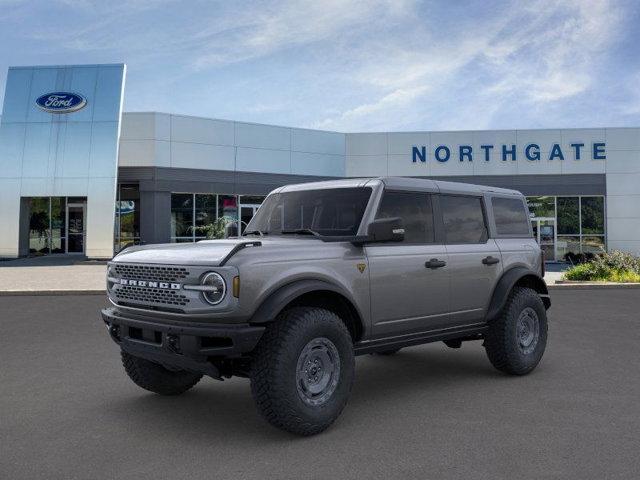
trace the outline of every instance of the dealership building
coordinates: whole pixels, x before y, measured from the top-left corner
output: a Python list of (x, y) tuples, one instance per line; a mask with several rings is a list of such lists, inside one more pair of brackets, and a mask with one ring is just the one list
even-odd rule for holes
[(517, 189), (527, 196), (534, 233), (550, 260), (562, 260), (567, 253), (581, 253), (618, 249), (640, 254), (640, 128), (555, 129), (433, 132), (429, 131), (358, 133), (333, 132), (154, 112), (122, 112), (126, 67), (121, 64), (102, 65), (13, 67), (8, 71), (0, 128), (0, 258), (48, 254), (81, 254), (91, 258), (108, 258), (125, 246), (138, 243), (193, 242), (204, 237), (203, 227), (224, 216), (236, 229), (242, 230), (269, 191), (284, 184), (349, 177), (395, 176), (427, 177)]

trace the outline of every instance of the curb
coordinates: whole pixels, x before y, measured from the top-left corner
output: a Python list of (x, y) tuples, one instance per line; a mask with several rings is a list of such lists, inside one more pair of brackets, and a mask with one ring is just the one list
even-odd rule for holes
[(9, 296), (52, 296), (75, 295), (106, 295), (106, 289), (96, 289), (94, 290), (10, 290), (0, 291), (0, 297)]
[(640, 283), (604, 283), (582, 282), (576, 283), (562, 283), (548, 284), (547, 286), (549, 290), (571, 290), (569, 289), (586, 290), (611, 289), (640, 289)]

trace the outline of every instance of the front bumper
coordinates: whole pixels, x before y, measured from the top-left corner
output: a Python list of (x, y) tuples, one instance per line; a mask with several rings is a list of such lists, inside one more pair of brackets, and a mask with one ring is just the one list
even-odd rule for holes
[(220, 379), (220, 373), (212, 361), (221, 358), (238, 358), (253, 350), (263, 334), (265, 327), (246, 324), (209, 324), (159, 320), (145, 316), (122, 312), (112, 306), (101, 311), (103, 319), (113, 340), (127, 353), (168, 366), (205, 374)]

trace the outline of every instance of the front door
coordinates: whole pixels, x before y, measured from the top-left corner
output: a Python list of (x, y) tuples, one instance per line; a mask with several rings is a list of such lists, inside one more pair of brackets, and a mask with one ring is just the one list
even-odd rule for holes
[(444, 244), (435, 244), (434, 219), (431, 194), (423, 193), (386, 191), (376, 218), (401, 218), (405, 232), (404, 242), (377, 243), (368, 244), (365, 248), (369, 266), (372, 328), (374, 336), (384, 336), (432, 330), (441, 328), (448, 323), (449, 297), (449, 272), (447, 266), (448, 260)]
[(539, 217), (531, 220), (533, 229), (534, 237), (537, 241), (545, 255), (545, 261), (556, 261), (556, 222), (554, 218), (545, 218)]
[(84, 254), (85, 250), (85, 203), (68, 203), (66, 212), (67, 220), (67, 253), (74, 254)]

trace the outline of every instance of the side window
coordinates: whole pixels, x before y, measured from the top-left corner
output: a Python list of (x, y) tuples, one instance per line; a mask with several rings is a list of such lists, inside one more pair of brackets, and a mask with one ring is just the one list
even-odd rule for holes
[(440, 198), (446, 241), (449, 244), (459, 244), (482, 243), (486, 242), (488, 234), (483, 212), (481, 197), (449, 195), (442, 195)]
[(491, 201), (496, 225), (496, 230), (498, 235), (507, 235), (530, 236), (528, 211), (525, 208), (524, 201), (520, 198), (507, 198), (493, 197)]
[(376, 218), (387, 218), (398, 217), (402, 219), (405, 232), (404, 243), (433, 243), (435, 238), (434, 229), (434, 224), (431, 195), (424, 193), (399, 192), (385, 191)]

